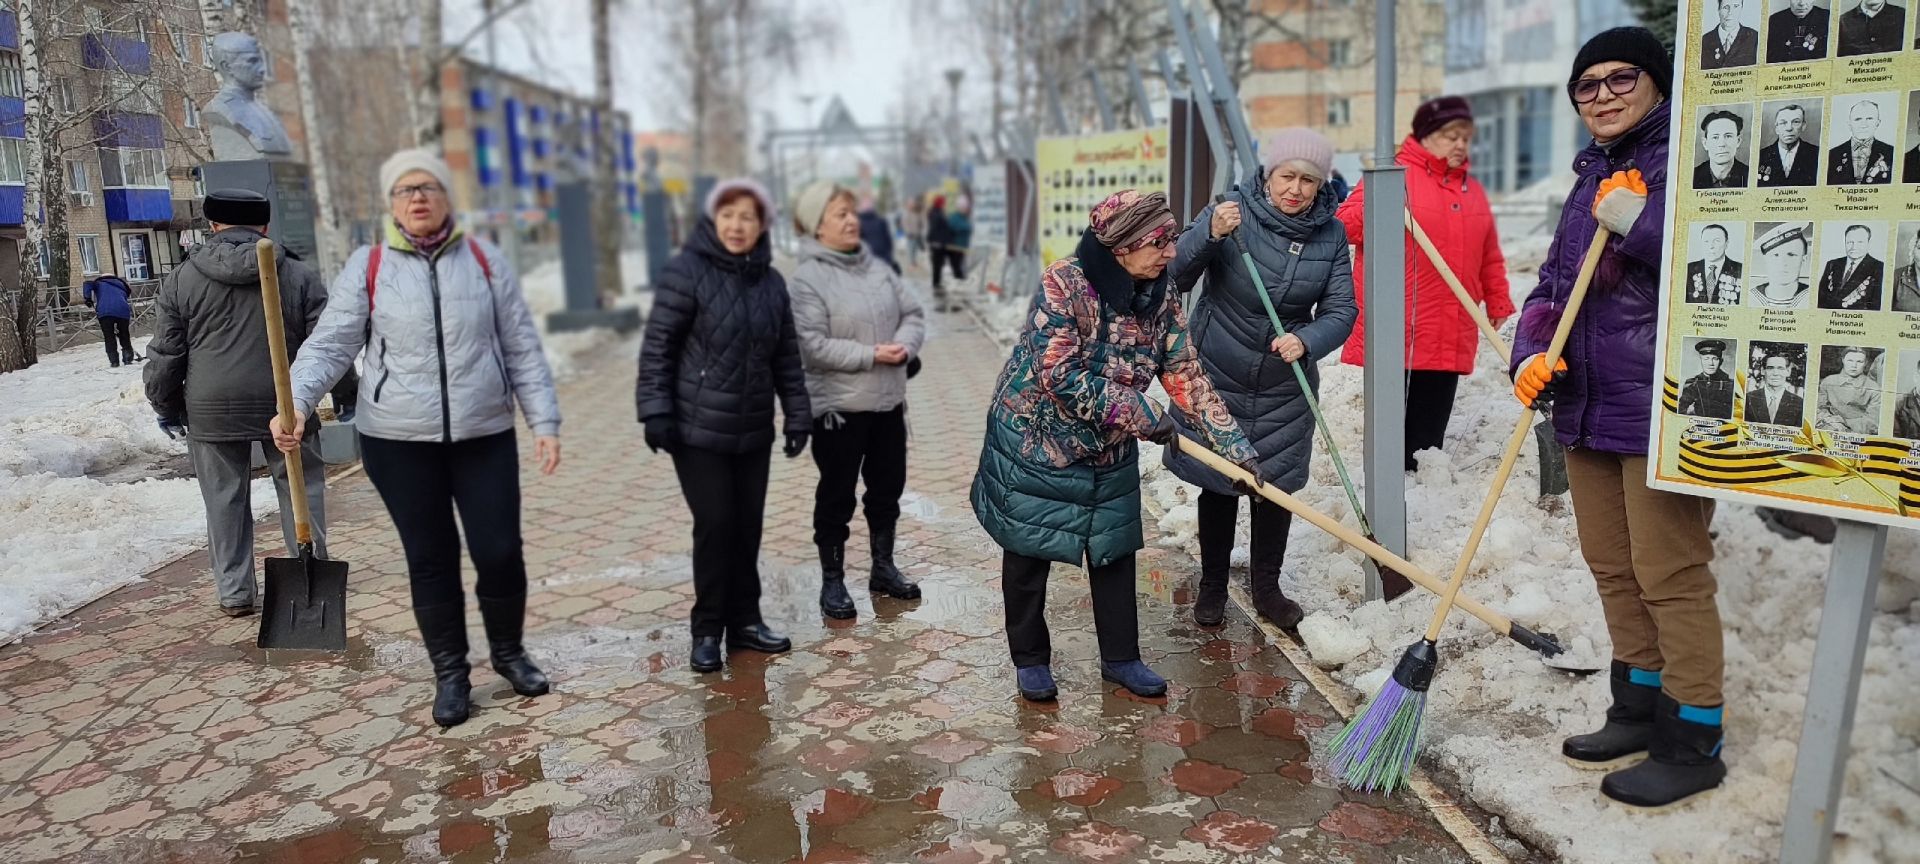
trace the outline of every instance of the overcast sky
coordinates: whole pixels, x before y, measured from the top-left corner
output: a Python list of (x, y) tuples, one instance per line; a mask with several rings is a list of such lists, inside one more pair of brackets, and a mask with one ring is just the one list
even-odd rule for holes
[[(838, 16), (846, 37), (833, 57), (815, 56), (800, 75), (779, 80), (754, 110), (771, 110), (785, 128), (813, 122), (833, 95), (840, 96), (860, 123), (884, 124), (906, 91), (945, 101), (940, 71), (960, 59), (950, 40), (936, 33), (915, 33), (910, 4), (896, 0), (797, 0), (804, 8)], [(498, 25), (495, 35), (501, 67), (590, 97), (593, 80), (588, 0), (538, 0)], [(656, 27), (650, 23), (650, 0), (614, 0), (615, 102), (634, 117), (636, 130), (657, 129), (665, 122), (656, 91), (661, 80)], [(481, 0), (448, 0), (446, 38), (459, 39), (480, 21)], [(474, 57), (485, 59), (485, 39), (476, 39), (468, 48)], [(809, 119), (800, 96), (815, 95)]]

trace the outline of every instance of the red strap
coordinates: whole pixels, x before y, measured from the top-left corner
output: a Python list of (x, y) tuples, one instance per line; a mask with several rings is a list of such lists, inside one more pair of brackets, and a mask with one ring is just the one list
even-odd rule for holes
[(366, 288), (369, 304), (369, 317), (372, 312), (377, 280), (377, 276), (381, 261), (384, 243), (377, 243), (372, 245), (367, 267), (366, 282)]
[(470, 236), (467, 238), (470, 251), (477, 260), (490, 287), (492, 283), (490, 263), (477, 241), (474, 237)]

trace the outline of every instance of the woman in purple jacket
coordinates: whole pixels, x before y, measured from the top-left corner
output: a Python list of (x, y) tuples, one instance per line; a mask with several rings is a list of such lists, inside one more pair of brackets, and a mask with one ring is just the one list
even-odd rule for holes
[[(1525, 404), (1553, 402), (1557, 438), (1567, 449), (1566, 459), (1582, 551), (1595, 578), (1613, 645), (1612, 703), (1601, 731), (1566, 739), (1562, 753), (1576, 766), (1605, 770), (1645, 756), (1647, 760), (1605, 776), (1602, 793), (1629, 806), (1663, 807), (1718, 786), (1725, 775), (1721, 732), (1723, 649), (1708, 528), (1713, 509), (1711, 500), (1650, 489), (1646, 484), (1660, 270), (1665, 246), (1664, 194), (1669, 154), (1671, 57), (1651, 32), (1639, 27), (1603, 31), (1581, 49), (1573, 66), (1568, 93), (1594, 141), (1575, 158), (1576, 181), (1536, 287), (1523, 308), (1515, 350), (1516, 395)], [(1614, 235), (1606, 245), (1558, 366), (1547, 370), (1543, 356), (1580, 268), (1584, 251), (1602, 225)]]

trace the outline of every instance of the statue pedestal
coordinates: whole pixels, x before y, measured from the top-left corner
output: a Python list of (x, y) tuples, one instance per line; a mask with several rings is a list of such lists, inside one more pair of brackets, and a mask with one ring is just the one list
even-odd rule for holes
[(210, 191), (226, 188), (246, 189), (267, 196), (272, 208), (272, 222), (269, 233), (276, 243), (306, 262), (317, 266), (316, 210), (308, 167), (304, 163), (261, 159), (240, 161), (219, 161), (204, 163), (201, 168), (205, 188)]
[(596, 234), (602, 230), (617, 230), (616, 226), (599, 226), (593, 221), (592, 194), (586, 182), (574, 181), (560, 184), (556, 190), (556, 208), (559, 212), (563, 282), (566, 308), (548, 314), (549, 332), (566, 332), (605, 327), (624, 333), (638, 328), (641, 323), (640, 311), (632, 308), (602, 309), (598, 298)]

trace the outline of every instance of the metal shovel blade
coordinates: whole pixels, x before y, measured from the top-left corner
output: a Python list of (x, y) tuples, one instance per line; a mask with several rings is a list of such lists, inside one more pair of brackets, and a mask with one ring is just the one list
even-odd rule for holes
[(1564, 448), (1557, 442), (1551, 416), (1536, 423), (1533, 430), (1539, 455), (1539, 483), (1541, 496), (1557, 496), (1565, 493), (1570, 489), (1565, 459)]
[(349, 565), (343, 562), (314, 558), (310, 547), (303, 547), (300, 558), (268, 558), (265, 563), (264, 605), (257, 645), (262, 648), (344, 652), (346, 648), (346, 593)]

